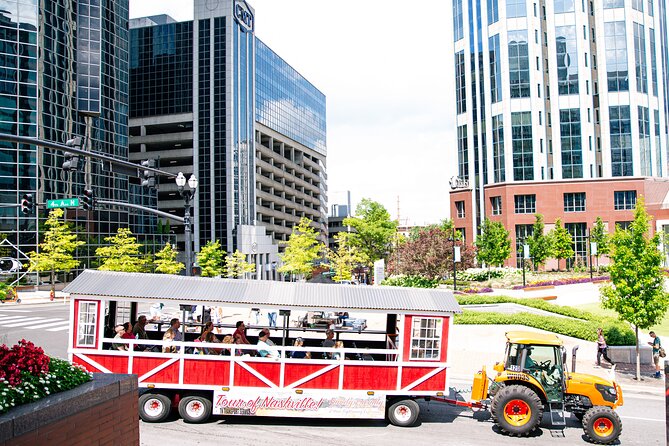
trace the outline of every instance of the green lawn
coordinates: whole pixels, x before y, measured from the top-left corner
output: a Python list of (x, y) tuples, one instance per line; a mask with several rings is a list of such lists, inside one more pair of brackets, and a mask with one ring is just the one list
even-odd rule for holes
[[(589, 304), (580, 305), (573, 307), (581, 310), (590, 312), (599, 315), (617, 318), (617, 313), (611, 310), (603, 309), (599, 303), (591, 303)], [(648, 330), (640, 331), (639, 336), (641, 340), (647, 338), (647, 332), (654, 330), (660, 337), (665, 336), (669, 336), (669, 313), (666, 314), (661, 323)]]

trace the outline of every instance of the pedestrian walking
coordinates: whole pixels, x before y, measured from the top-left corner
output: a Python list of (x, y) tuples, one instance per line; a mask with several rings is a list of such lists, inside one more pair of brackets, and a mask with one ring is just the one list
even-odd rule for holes
[(656, 378), (661, 378), (660, 358), (660, 354), (661, 350), (663, 351), (660, 338), (656, 335), (654, 331), (649, 332), (652, 341), (647, 343), (652, 346), (652, 350), (653, 360), (656, 370), (654, 376)]
[(597, 365), (601, 367), (601, 357), (603, 356), (605, 360), (611, 364), (611, 366), (615, 366), (614, 362), (607, 355), (608, 351), (608, 347), (606, 341), (604, 337), (602, 328), (598, 328), (597, 331), (598, 338), (597, 341)]

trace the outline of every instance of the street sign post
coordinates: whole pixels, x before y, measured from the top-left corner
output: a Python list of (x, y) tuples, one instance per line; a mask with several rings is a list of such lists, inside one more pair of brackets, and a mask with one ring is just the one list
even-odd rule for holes
[(47, 209), (66, 208), (75, 207), (79, 207), (80, 203), (79, 202), (79, 198), (67, 198), (63, 199), (47, 200), (46, 205)]

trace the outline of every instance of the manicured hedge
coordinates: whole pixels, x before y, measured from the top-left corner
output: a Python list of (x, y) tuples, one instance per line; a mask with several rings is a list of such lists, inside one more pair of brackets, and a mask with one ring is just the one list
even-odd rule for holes
[(635, 345), (635, 335), (631, 328), (623, 322), (613, 318), (603, 317), (569, 307), (562, 307), (540, 300), (511, 298), (504, 296), (464, 296), (455, 296), (461, 305), (505, 303), (515, 303), (563, 315), (568, 317), (547, 316), (528, 313), (503, 314), (490, 312), (481, 312), (463, 309), (463, 314), (455, 316), (454, 323), (465, 325), (523, 325), (593, 342), (597, 340), (597, 328), (602, 327), (608, 345)]

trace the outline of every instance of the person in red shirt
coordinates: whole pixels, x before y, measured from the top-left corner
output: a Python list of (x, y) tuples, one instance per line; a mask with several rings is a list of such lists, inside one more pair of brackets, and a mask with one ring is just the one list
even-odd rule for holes
[(242, 321), (237, 321), (236, 326), (236, 330), (233, 334), (233, 338), (235, 343), (238, 344), (250, 344), (250, 343), (246, 337), (245, 332), (246, 328), (244, 322)]

